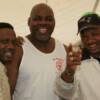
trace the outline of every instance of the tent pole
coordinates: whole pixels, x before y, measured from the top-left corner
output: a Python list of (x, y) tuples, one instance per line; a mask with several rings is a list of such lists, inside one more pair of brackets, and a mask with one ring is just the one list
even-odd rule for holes
[(97, 6), (98, 8), (99, 2), (100, 0), (96, 0), (93, 7), (92, 11), (95, 12), (96, 12)]

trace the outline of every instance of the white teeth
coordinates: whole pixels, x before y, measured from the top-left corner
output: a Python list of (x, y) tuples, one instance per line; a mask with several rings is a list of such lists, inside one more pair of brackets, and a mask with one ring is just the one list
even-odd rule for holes
[(45, 28), (40, 28), (40, 32), (42, 33), (46, 33), (47, 31), (47, 29)]
[(97, 45), (93, 44), (95, 45), (90, 45), (90, 48), (93, 48)]

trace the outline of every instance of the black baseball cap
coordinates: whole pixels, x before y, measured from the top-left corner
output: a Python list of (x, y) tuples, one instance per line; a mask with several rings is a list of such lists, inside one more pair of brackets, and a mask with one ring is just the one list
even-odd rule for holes
[(82, 16), (78, 21), (78, 34), (80, 32), (81, 34), (81, 30), (82, 31), (89, 28), (95, 28), (99, 26), (100, 26), (100, 16), (98, 14), (91, 12), (89, 13), (88, 13)]

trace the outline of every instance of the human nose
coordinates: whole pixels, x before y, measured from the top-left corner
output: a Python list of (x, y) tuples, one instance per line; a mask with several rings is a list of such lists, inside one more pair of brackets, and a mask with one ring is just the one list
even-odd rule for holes
[(93, 42), (94, 41), (94, 37), (91, 35), (89, 35), (87, 41), (89, 43)]
[(41, 19), (41, 24), (46, 24), (48, 22), (44, 19), (45, 18)]
[(7, 48), (10, 49), (14, 49), (14, 44), (11, 42), (10, 41), (7, 45)]

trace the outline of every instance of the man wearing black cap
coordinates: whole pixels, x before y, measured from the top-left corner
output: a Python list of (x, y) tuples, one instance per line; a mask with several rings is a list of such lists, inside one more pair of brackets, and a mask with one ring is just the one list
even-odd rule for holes
[[(72, 74), (69, 71), (68, 67), (66, 72), (65, 74), (63, 73), (60, 79), (59, 77), (56, 82), (56, 92), (58, 95), (66, 100), (100, 100), (100, 18), (97, 14), (93, 13), (89, 13), (80, 18), (78, 22), (78, 32), (80, 35), (83, 45), (83, 58), (80, 65), (75, 69), (74, 74)], [(66, 73), (66, 79), (63, 78), (63, 77)], [(74, 79), (72, 80), (74, 81), (69, 81), (70, 78)], [(71, 69), (71, 66), (70, 67)]]

